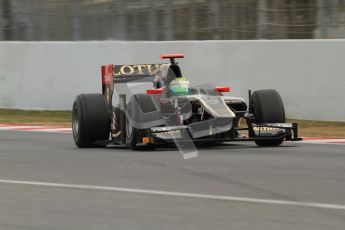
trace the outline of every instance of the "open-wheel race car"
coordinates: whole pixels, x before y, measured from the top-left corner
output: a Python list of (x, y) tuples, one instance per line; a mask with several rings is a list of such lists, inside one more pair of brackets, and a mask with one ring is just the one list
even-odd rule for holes
[[(252, 93), (249, 90), (249, 103), (247, 104), (244, 99), (223, 94), (230, 91), (229, 87), (215, 87), (211, 86), (195, 87), (191, 86), (188, 80), (183, 77), (180, 67), (175, 59), (184, 57), (184, 54), (164, 54), (160, 57), (170, 59), (170, 63), (156, 64), (126, 65), (102, 65), (102, 94), (82, 94), (77, 96), (73, 104), (72, 117), (72, 127), (74, 140), (77, 146), (81, 148), (88, 147), (105, 146), (109, 144), (118, 145), (126, 145), (133, 149), (139, 149), (143, 148), (152, 149), (158, 144), (173, 143), (181, 147), (186, 143), (193, 143), (214, 144), (232, 141), (253, 141), (259, 146), (278, 146), (284, 141), (297, 141), (302, 139), (298, 137), (297, 123), (286, 123), (284, 105), (278, 92), (272, 89), (258, 90)], [(153, 86), (142, 90), (138, 93), (131, 89), (130, 85), (141, 85), (150, 81)], [(245, 121), (245, 125), (240, 125), (241, 120)]]

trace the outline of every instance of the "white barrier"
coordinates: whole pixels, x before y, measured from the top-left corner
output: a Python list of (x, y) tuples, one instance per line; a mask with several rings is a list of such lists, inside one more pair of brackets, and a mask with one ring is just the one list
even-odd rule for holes
[(283, 41), (198, 41), (164, 42), (121, 42), (117, 41), (83, 42), (0, 42), (0, 108), (45, 109), (71, 109), (72, 103), (77, 94), (91, 92), (101, 92), (101, 75), (100, 68), (101, 64), (155, 63), (160, 62), (159, 53), (185, 53), (186, 57), (180, 63), (185, 77), (195, 84), (210, 83), (216, 85), (226, 85), (232, 88), (231, 95), (247, 98), (247, 89), (275, 88), (280, 92), (284, 101), (288, 117), (306, 119), (345, 121), (345, 40), (312, 40), (304, 41), (287, 40)]

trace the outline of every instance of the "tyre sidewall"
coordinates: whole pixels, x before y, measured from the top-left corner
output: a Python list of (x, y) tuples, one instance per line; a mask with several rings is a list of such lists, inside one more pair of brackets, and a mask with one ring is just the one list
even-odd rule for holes
[[(285, 112), (283, 103), (279, 94), (276, 90), (258, 90), (253, 93), (251, 97), (249, 108), (250, 112), (254, 114), (256, 123), (285, 123), (286, 121), (285, 116)], [(281, 144), (284, 140), (284, 138), (279, 139), (272, 139), (256, 140), (255, 143), (259, 146), (276, 146)]]
[[(110, 124), (109, 113), (108, 106), (106, 100), (102, 94), (82, 94), (77, 97), (73, 105), (72, 116), (72, 126), (74, 139), (77, 146), (82, 148), (85, 147), (90, 147), (94, 146), (94, 142), (100, 140), (109, 140)], [(77, 111), (78, 127), (78, 131), (76, 136), (75, 128), (73, 121), (75, 111)]]

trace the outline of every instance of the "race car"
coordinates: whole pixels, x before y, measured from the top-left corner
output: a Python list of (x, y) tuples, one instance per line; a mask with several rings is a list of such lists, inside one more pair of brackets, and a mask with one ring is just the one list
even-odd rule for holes
[[(77, 96), (74, 102), (72, 112), (72, 126), (74, 141), (79, 148), (105, 146), (110, 144), (128, 146), (134, 150), (146, 148), (153, 149), (158, 145), (172, 143), (183, 147), (184, 143), (195, 144), (200, 143), (213, 145), (233, 141), (253, 141), (259, 146), (278, 146), (284, 141), (297, 141), (302, 139), (298, 137), (298, 128), (296, 123), (286, 123), (284, 105), (278, 92), (272, 89), (258, 90), (252, 93), (249, 89), (249, 104), (242, 98), (224, 95), (230, 91), (229, 87), (220, 86), (216, 87), (210, 86), (191, 86), (190, 82), (183, 76), (180, 66), (176, 61), (177, 58), (183, 58), (184, 54), (162, 54), (161, 59), (170, 59), (170, 63), (126, 65), (102, 65), (102, 94), (82, 94)], [(138, 93), (131, 89), (131, 85), (143, 85), (146, 81), (154, 84), (149, 88), (143, 89)]]

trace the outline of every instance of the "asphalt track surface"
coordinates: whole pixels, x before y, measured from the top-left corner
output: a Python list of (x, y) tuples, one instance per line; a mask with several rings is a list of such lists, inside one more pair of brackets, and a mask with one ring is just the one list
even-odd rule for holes
[(257, 148), (253, 143), (233, 143), (212, 148), (199, 148), (199, 158), (184, 160), (179, 152), (173, 148), (162, 148), (153, 152), (141, 151), (134, 151), (124, 148), (113, 147), (102, 149), (76, 149), (70, 134), (0, 131), (0, 229), (8, 230), (17, 229), (70, 229), (74, 230), (85, 229), (222, 229), (262, 229), (266, 230), (303, 229), (345, 229), (345, 145), (326, 145), (295, 143), (285, 143), (281, 147), (265, 148)]

